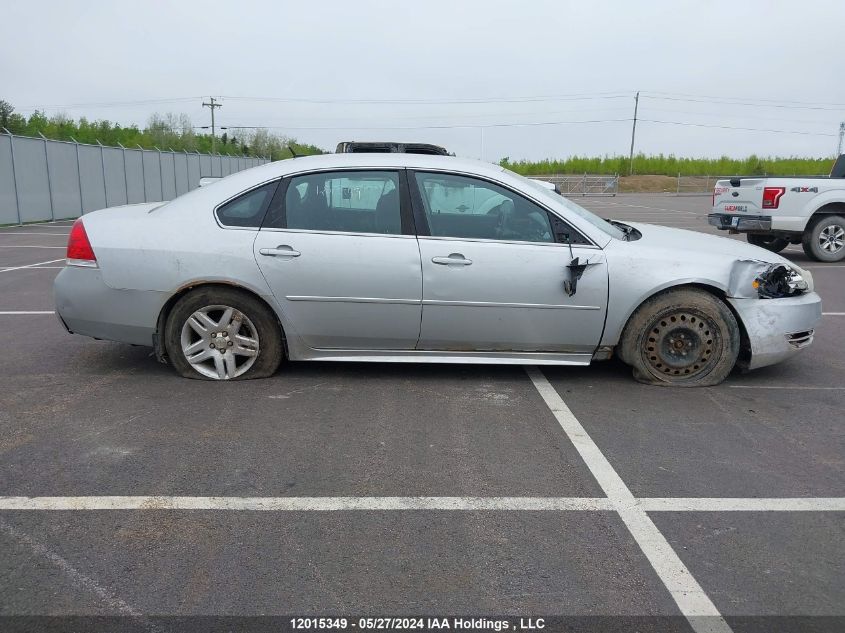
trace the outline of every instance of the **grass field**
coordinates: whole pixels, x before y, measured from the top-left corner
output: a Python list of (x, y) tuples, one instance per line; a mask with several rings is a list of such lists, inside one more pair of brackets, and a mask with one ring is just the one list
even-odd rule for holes
[[(660, 176), (686, 176), (775, 175), (828, 175), (834, 158), (772, 157), (760, 157), (753, 155), (742, 159), (723, 157), (714, 159), (702, 158), (689, 158), (660, 155), (649, 156), (640, 154), (634, 157), (633, 173)], [(628, 175), (630, 167), (628, 158), (623, 156), (605, 157), (576, 157), (561, 160), (523, 161), (510, 162), (508, 158), (501, 160), (501, 165), (523, 175), (574, 174), (611, 174)]]

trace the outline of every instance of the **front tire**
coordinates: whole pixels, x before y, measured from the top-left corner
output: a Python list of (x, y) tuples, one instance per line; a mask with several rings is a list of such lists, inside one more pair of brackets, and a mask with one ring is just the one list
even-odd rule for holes
[(762, 234), (749, 234), (746, 235), (748, 243), (758, 246), (775, 253), (778, 253), (785, 249), (790, 243), (788, 239)]
[(667, 291), (649, 299), (638, 308), (627, 324), (620, 343), (620, 357), (633, 368), (634, 378), (642, 383), (667, 386), (701, 387), (719, 384), (730, 374), (738, 358), (740, 346), (740, 331), (735, 316), (722, 301), (704, 291), (685, 288)]
[(824, 215), (806, 229), (802, 238), (802, 244), (805, 254), (812, 259), (822, 262), (837, 262), (845, 259), (845, 217), (837, 215)]
[(235, 289), (212, 287), (196, 289), (184, 296), (175, 304), (168, 317), (165, 327), (165, 343), (168, 357), (179, 374), (186, 378), (212, 380), (237, 380), (269, 377), (276, 371), (283, 357), (281, 331), (273, 313), (260, 301), (248, 293)]

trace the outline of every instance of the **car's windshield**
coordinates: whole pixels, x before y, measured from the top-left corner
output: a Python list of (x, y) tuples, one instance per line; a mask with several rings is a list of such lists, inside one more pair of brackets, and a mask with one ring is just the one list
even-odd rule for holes
[(612, 237), (621, 240), (625, 240), (625, 233), (620, 229), (607, 221), (552, 190), (530, 179), (505, 169), (506, 172), (515, 176), (530, 184), (532, 190), (539, 192), (545, 199), (550, 200), (558, 204), (562, 204), (568, 209)]

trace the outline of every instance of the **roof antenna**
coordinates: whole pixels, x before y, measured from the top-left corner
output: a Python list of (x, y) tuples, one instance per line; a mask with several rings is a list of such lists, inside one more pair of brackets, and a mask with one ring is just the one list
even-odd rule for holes
[(288, 143), (287, 147), (292, 155), (293, 159), (294, 158), (300, 157), (299, 156), (295, 151), (292, 145)]

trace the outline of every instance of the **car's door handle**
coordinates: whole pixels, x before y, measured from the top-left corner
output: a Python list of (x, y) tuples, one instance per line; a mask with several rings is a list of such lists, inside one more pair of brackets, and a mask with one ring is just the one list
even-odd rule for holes
[(472, 264), (472, 261), (466, 258), (460, 253), (453, 253), (446, 257), (439, 256), (437, 257), (433, 257), (431, 261), (435, 264), (442, 265), (446, 265), (467, 266)]
[(267, 256), (298, 257), (302, 254), (288, 245), (280, 245), (275, 248), (262, 248), (258, 251), (262, 255)]

